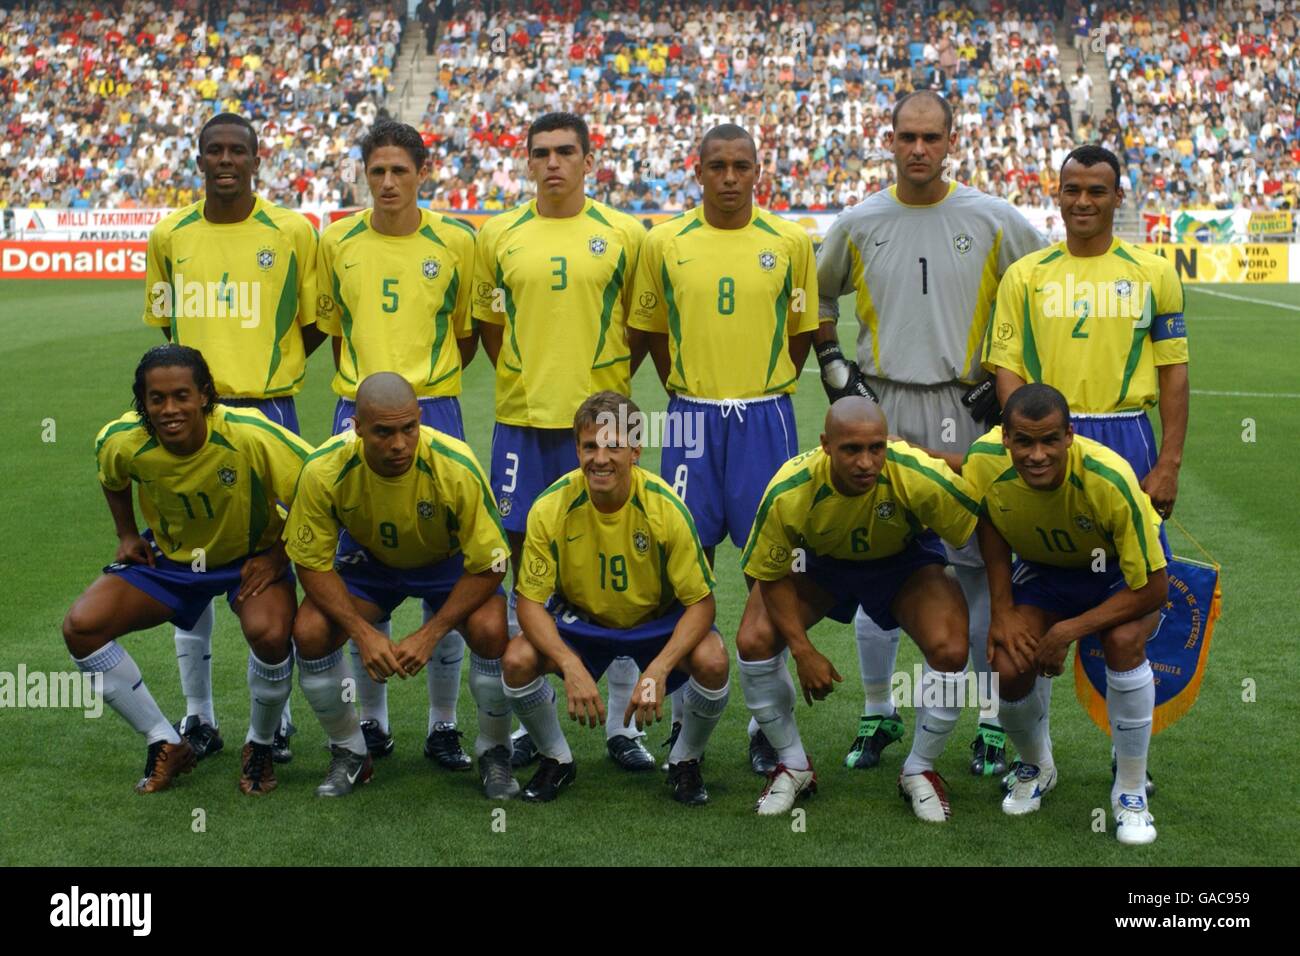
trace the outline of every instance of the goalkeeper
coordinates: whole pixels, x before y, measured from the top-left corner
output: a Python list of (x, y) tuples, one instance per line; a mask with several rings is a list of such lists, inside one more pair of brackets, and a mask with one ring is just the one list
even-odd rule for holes
[[(1042, 238), (1009, 203), (945, 178), (944, 165), (956, 139), (950, 106), (933, 92), (921, 91), (902, 97), (893, 110), (890, 146), (896, 166), (896, 184), (847, 210), (833, 223), (817, 255), (821, 322), (813, 341), (829, 401), (856, 394), (879, 402), (895, 434), (938, 455), (960, 455), (996, 421), (997, 405), (992, 381), (981, 369), (982, 345), (1000, 276), (1019, 258), (1045, 246)], [(854, 620), (867, 703), (845, 765), (865, 769), (876, 765), (885, 746), (901, 738), (904, 730), (888, 694), (899, 641), (899, 630), (881, 631), (860, 608)], [(988, 591), (978, 550), (972, 540), (962, 549), (947, 549), (969, 608), (971, 665), (987, 676)], [(995, 717), (985, 713), (972, 746), (971, 773), (1000, 776), (1005, 770), (1005, 738)], [(844, 359), (838, 341), (839, 298), (855, 292), (858, 329), (856, 362)]]

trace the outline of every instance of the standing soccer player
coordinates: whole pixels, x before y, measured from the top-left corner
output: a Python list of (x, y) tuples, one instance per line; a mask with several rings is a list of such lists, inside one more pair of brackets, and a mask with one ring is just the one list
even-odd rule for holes
[[(475, 749), (486, 797), (506, 800), (519, 790), (510, 772), (510, 712), (503, 691), (500, 661), (506, 642), (504, 599), (499, 587), (505, 572), (507, 545), (493, 498), (478, 462), (466, 444), (420, 423), (421, 413), (415, 392), (403, 376), (383, 371), (365, 378), (357, 388), (355, 429), (327, 440), (306, 463), (285, 532), (288, 556), (297, 564), (306, 596), (293, 625), (303, 691), (329, 737), (332, 757), (326, 779), (317, 790), (319, 796), (343, 796), (371, 775), (372, 759), (358, 716), (342, 686), (350, 674), (339, 649), (350, 639), (359, 649), (360, 662), (373, 680), (413, 676), (429, 662), (436, 646), (453, 627), (461, 629), (472, 650), (470, 685), (478, 710), (479, 734)], [(417, 630), (396, 643), (379, 627), (408, 596), (424, 599), (435, 611)]]
[[(574, 412), (591, 393), (607, 389), (629, 395), (631, 377), (645, 353), (644, 344), (627, 326), (631, 279), (645, 231), (638, 221), (584, 195), (584, 183), (593, 163), (588, 126), (581, 117), (568, 113), (548, 113), (533, 121), (527, 135), (528, 171), (537, 188), (536, 198), (487, 222), (478, 237), (473, 311), (486, 353), (495, 366), (496, 425), (493, 433), (491, 479), (510, 544), (516, 582), (520, 573), (519, 557), (530, 507), (539, 493), (578, 465), (571, 429)], [(643, 771), (656, 766), (635, 728), (624, 728), (621, 719), (639, 675), (632, 660), (620, 657), (607, 672), (610, 699), (607, 744), (611, 757), (626, 770)], [(524, 766), (538, 753), (530, 738), (516, 739), (515, 766)], [(512, 593), (509, 630), (518, 633)]]
[[(1189, 416), (1188, 350), (1182, 285), (1172, 262), (1113, 236), (1114, 211), (1124, 198), (1117, 156), (1101, 146), (1082, 146), (1070, 152), (1062, 166), (1058, 198), (1067, 239), (1017, 261), (1003, 278), (986, 342), (984, 366), (995, 373), (999, 398), (1004, 402), (1025, 382), (1050, 384), (1066, 396), (1074, 432), (1111, 448), (1128, 462), (1159, 515), (1168, 519), (1174, 507)], [(1158, 403), (1162, 427), (1159, 454), (1147, 410)], [(1159, 540), (1168, 557), (1167, 537), (1162, 526)]]
[[(154, 227), (148, 240), (145, 323), (160, 327), (170, 341), (200, 350), (211, 369), (222, 405), (256, 408), (274, 422), (296, 433), (300, 430), (294, 400), (303, 385), (306, 358), (325, 337), (313, 326), (317, 234), (301, 214), (276, 206), (254, 193), (253, 183), (260, 166), (257, 135), (247, 118), (224, 112), (211, 118), (200, 131), (197, 162), (204, 175), (205, 199), (172, 213)], [(206, 607), (189, 628), (177, 628), (174, 640), (188, 713), (178, 726), (200, 759), (223, 748), (213, 704), (211, 681), (212, 610)], [(274, 746), (277, 763), (291, 759), (288, 737), (292, 732), (287, 706)]]
[(963, 482), (945, 463), (904, 442), (889, 442), (886, 420), (878, 405), (853, 395), (836, 401), (827, 412), (820, 447), (791, 459), (776, 473), (767, 489), (741, 560), (746, 573), (759, 581), (748, 599), (737, 638), (737, 653), (746, 703), (779, 757), (755, 808), (761, 816), (788, 813), (801, 793), (814, 791), (817, 779), (795, 723), (795, 689), (786, 664), (787, 649), (795, 661), (806, 701), (823, 700), (840, 678), (831, 662), (812, 646), (806, 631), (826, 616), (846, 623), (860, 607), (885, 628), (905, 627), (924, 655), (927, 672), (915, 695), (923, 700), (912, 749), (900, 773), (897, 788), (919, 819), (942, 824), (951, 816), (946, 787), (934, 765), (955, 726), (964, 689), (968, 625), (965, 603), (958, 585), (944, 572), (947, 560), (939, 537), (951, 544), (965, 543), (976, 527), (976, 507)]
[[(332, 386), (338, 397), (332, 430), (335, 435), (353, 425), (358, 383), (371, 374), (385, 370), (399, 374), (416, 390), (421, 423), (463, 441), (465, 437), (459, 399), (463, 367), (473, 358), (475, 341), (470, 311), (474, 249), (473, 229), (455, 219), (419, 208), (416, 194), (429, 172), (428, 152), (418, 132), (410, 125), (384, 120), (372, 127), (359, 144), (374, 207), (333, 222), (321, 235), (317, 273), (317, 328), (340, 339), (338, 368)], [(424, 755), (450, 770), (468, 770), (473, 764), (461, 746), (456, 713), (465, 640), (453, 629), (438, 644), (425, 672), (430, 705)], [(371, 756), (383, 757), (395, 748), (388, 720), (386, 683), (373, 681), (361, 664), (357, 644), (351, 646), (364, 734)], [(433, 608), (425, 601), (425, 621), (433, 617)], [(375, 626), (382, 631), (390, 627), (387, 620)]]
[[(73, 605), (63, 623), (64, 640), (80, 671), (101, 674), (107, 703), (147, 740), (146, 772), (135, 788), (142, 794), (163, 790), (197, 761), (195, 749), (162, 714), (131, 655), (117, 643), (118, 637), (169, 622), (188, 630), (218, 594), (225, 594), (249, 644), (250, 727), (243, 749), (239, 787), (247, 795), (263, 795), (276, 787), (272, 745), (291, 686), (290, 633), (296, 605), (294, 581), (280, 537), (283, 523), (276, 501), (289, 504), (311, 446), (254, 410), (235, 409), (218, 403), (216, 386), (202, 355), (193, 348), (173, 344), (157, 346), (144, 355), (135, 372), (134, 410), (101, 429), (96, 442), (98, 472), (119, 541), (115, 559)], [(141, 505), (148, 527), (142, 534), (137, 529), (130, 485), (139, 483)]]
[(1097, 632), (1106, 661), (1108, 715), (1119, 764), (1110, 795), (1119, 843), (1144, 845), (1157, 839), (1146, 791), (1146, 769), (1155, 702), (1154, 673), (1144, 651), (1168, 596), (1167, 562), (1159, 541), (1159, 521), (1132, 468), (1119, 454), (1099, 442), (1075, 434), (1064, 395), (1048, 385), (1030, 384), (1017, 389), (1004, 403), (1003, 423), (973, 445), (961, 472), (980, 500), (979, 542), (986, 564), (992, 607), (990, 634), (998, 674), (1004, 725), (1021, 758), (1001, 808), (1009, 815), (1023, 815), (1039, 810), (1043, 796), (1055, 787), (1058, 776), (1046, 727), (1050, 699), (1032, 691), (1037, 674), (1051, 678), (1062, 674), (1070, 643)]
[[(702, 423), (692, 431), (703, 438), (702, 447), (688, 448), (683, 441), (665, 443), (660, 472), (690, 509), (712, 566), (716, 545), (728, 535), (738, 548), (743, 547), (768, 480), (799, 449), (792, 400), (816, 325), (817, 279), (812, 241), (804, 229), (755, 206), (753, 199), (759, 168), (756, 143), (742, 127), (726, 123), (710, 129), (701, 140), (695, 174), (702, 188), (702, 206), (655, 227), (649, 232), (637, 269), (630, 326), (649, 333), (649, 348), (669, 398), (669, 421), (683, 422), (689, 416)], [(750, 753), (756, 772), (769, 773), (776, 765), (774, 752), (758, 738)]]
[[(846, 211), (833, 224), (817, 254), (821, 325), (814, 337), (824, 385), (831, 401), (850, 394), (878, 399), (895, 433), (917, 446), (962, 455), (996, 409), (992, 387), (980, 367), (982, 341), (1000, 278), (1015, 260), (1045, 244), (1036, 231), (1009, 203), (944, 178), (944, 164), (957, 139), (948, 102), (933, 92), (923, 91), (905, 95), (893, 108), (891, 140), (897, 183)], [(905, 729), (888, 696), (899, 640), (898, 630), (883, 631), (861, 610), (854, 619), (866, 702), (856, 737), (845, 759), (846, 766), (863, 769), (877, 766), (883, 748), (901, 738)], [(975, 542), (948, 551), (969, 609), (971, 666), (987, 677), (988, 594)], [(1005, 771), (1005, 739), (995, 718), (985, 716), (972, 743), (972, 774), (997, 775)], [(859, 326), (856, 363), (844, 360), (838, 341), (839, 297), (855, 292)]]
[[(522, 793), (525, 800), (547, 802), (576, 777), (576, 766), (556, 716), (555, 694), (544, 675), (562, 674), (570, 717), (593, 727), (610, 719), (642, 725), (661, 718), (664, 697), (683, 686), (687, 715), (668, 762), (674, 799), (691, 807), (709, 802), (700, 771), (705, 745), (725, 709), (729, 691), (727, 653), (714, 628), (714, 579), (687, 508), (663, 480), (638, 467), (643, 416), (636, 404), (621, 394), (605, 391), (591, 396), (576, 412), (573, 429), (580, 465), (540, 494), (530, 512), (518, 593), (522, 637), (510, 643), (503, 665), (506, 692), (519, 719), (542, 752), (541, 767)], [(594, 683), (618, 653), (632, 657), (643, 670), (642, 689), (622, 714), (606, 715)]]

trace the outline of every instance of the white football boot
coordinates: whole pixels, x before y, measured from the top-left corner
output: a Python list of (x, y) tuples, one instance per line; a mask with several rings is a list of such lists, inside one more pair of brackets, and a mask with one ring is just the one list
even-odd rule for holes
[(1015, 780), (1002, 802), (1002, 810), (1006, 815), (1017, 816), (1024, 815), (1038, 811), (1041, 806), (1042, 797), (1056, 786), (1057, 778), (1057, 770), (1053, 767), (1044, 772), (1036, 765), (1020, 763), (1015, 773)]
[(816, 793), (817, 782), (811, 761), (807, 770), (793, 770), (780, 763), (768, 777), (768, 781), (755, 805), (756, 812), (760, 815), (782, 815), (790, 813), (797, 799), (802, 795)]
[(1116, 838), (1123, 845), (1145, 845), (1155, 841), (1157, 834), (1152, 815), (1147, 808), (1147, 803), (1144, 795), (1121, 793), (1113, 804), (1113, 809), (1117, 825)]
[(909, 803), (917, 817), (923, 821), (934, 823), (944, 823), (952, 816), (944, 782), (938, 773), (932, 770), (917, 774), (899, 775), (898, 786), (900, 796)]

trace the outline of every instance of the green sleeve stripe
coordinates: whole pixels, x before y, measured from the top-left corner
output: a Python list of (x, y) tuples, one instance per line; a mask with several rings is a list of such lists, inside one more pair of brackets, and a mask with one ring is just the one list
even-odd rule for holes
[(1115, 403), (1117, 409), (1123, 407), (1131, 380), (1137, 369), (1145, 342), (1152, 328), (1155, 305), (1154, 292), (1148, 286), (1147, 297), (1144, 305), (1143, 320), (1133, 324), (1133, 336), (1120, 387)]
[(823, 484), (818, 490), (815, 495), (810, 510), (823, 500), (830, 497), (833, 493), (833, 488), (828, 484)]
[(507, 231), (517, 228), (535, 217), (531, 208), (526, 208), (523, 214), (507, 228)]
[(674, 362), (677, 382), (670, 382), (670, 387), (674, 390), (684, 390), (686, 382), (682, 361), (682, 341), (681, 314), (677, 306), (675, 295), (665, 260), (661, 267), (661, 279), (668, 315), (668, 330), (673, 342), (675, 355)]
[(698, 564), (705, 580), (711, 591), (714, 587), (715, 583), (712, 571), (707, 562), (694, 521), (687, 507), (676, 494), (654, 482), (647, 481), (645, 486), (648, 492), (658, 495), (671, 503), (683, 517), (690, 531), (695, 548)]
[(613, 228), (610, 222), (601, 214), (597, 208), (594, 205), (587, 210), (587, 216), (608, 227)]
[(588, 502), (589, 498), (587, 491), (583, 489), (566, 510), (566, 514), (571, 513)]
[(144, 429), (143, 423), (139, 421), (133, 422), (118, 422), (109, 426), (102, 436), (97, 442), (95, 446), (95, 453), (97, 457), (103, 446), (112, 435), (125, 431), (133, 429)]
[(780, 237), (781, 234), (763, 219), (761, 214), (755, 216), (755, 218), (752, 224), (754, 227), (778, 237)]
[(282, 358), (280, 343), (293, 328), (296, 320), (299, 306), (298, 297), (298, 265), (296, 251), (290, 255), (280, 299), (277, 305), (275, 320), (275, 339), (265, 384), (265, 388), (269, 390), (273, 378), (280, 365)]
[(695, 218), (681, 230), (677, 234), (678, 237), (690, 232), (695, 229), (702, 227), (702, 220)]
[(554, 482), (539, 494), (534, 500), (533, 504), (550, 494), (558, 491), (569, 485), (570, 479), (566, 476), (564, 476)]
[(1048, 264), (1063, 256), (1064, 254), (1062, 250), (1058, 249), (1052, 252), (1041, 260), (1039, 261), (1038, 265), (1043, 265)]
[(209, 439), (212, 444), (224, 447), (236, 451), (237, 451), (232, 444), (216, 431), (210, 431), (209, 435)]
[(336, 486), (341, 483), (346, 475), (353, 469), (361, 464), (361, 455), (358, 453), (348, 460), (340, 470), (333, 483)]
[(1083, 483), (1076, 473), (1070, 472), (1068, 479), (1071, 484), (1082, 491), (1084, 488)]
[(419, 234), (423, 236), (441, 247), (446, 248), (446, 244), (438, 237), (436, 233), (430, 225), (426, 224), (419, 229)]
[(1032, 326), (1030, 304), (1030, 289), (1026, 282), (1023, 298), (1022, 331), (1023, 331), (1022, 360), (1031, 383), (1041, 382), (1043, 378), (1040, 358), (1037, 349)]
[[(443, 301), (435, 317), (435, 334), (430, 353), (430, 370), (425, 384), (430, 385), (447, 377), (450, 372), (436, 380), (433, 378), (437, 363), (450, 327), (450, 318), (455, 306), (459, 292), (459, 269), (455, 269), (446, 289)], [(459, 354), (457, 351), (457, 359), (455, 371), (459, 371)]]
[(892, 448), (887, 450), (887, 459), (924, 476), (937, 484), (946, 491), (964, 508), (972, 514), (978, 514), (978, 503), (962, 491), (940, 472), (912, 457), (898, 453)]
[(149, 451), (160, 446), (159, 439), (155, 436), (151, 436), (149, 440), (136, 451), (132, 458), (137, 458)]
[(311, 452), (304, 461), (304, 463), (310, 462), (322, 457), (341, 447), (349, 441), (346, 437), (337, 437), (337, 439)]
[(421, 471), (431, 477), (435, 477), (432, 469), (424, 459), (417, 456), (416, 461), (417, 470)]
[(441, 215), (441, 219), (443, 223), (460, 228), (468, 233), (471, 238), (475, 237), (476, 233), (473, 227), (469, 224), (457, 218), (445, 215)]
[(309, 446), (299, 440), (295, 440), (289, 437), (292, 433), (268, 421), (264, 421), (232, 412), (228, 410), (226, 414), (226, 421), (250, 425), (261, 429), (270, 434), (287, 447), (291, 449), (300, 460), (305, 462), (311, 454)]
[(272, 505), (269, 503), (265, 489), (261, 479), (256, 470), (250, 469), (250, 507), (248, 549), (250, 555), (256, 553), (257, 547), (269, 524)]
[[(769, 355), (769, 362), (764, 380), (765, 383), (770, 383), (772, 375), (786, 345), (785, 337), (792, 289), (792, 273), (791, 268), (788, 264), (781, 291), (775, 301), (774, 308), (776, 325)], [(762, 220), (755, 219), (756, 224)]]
[(200, 221), (203, 217), (202, 212), (200, 207), (196, 206), (190, 213), (173, 225), (171, 230), (173, 233), (178, 230), (195, 222)]
[(358, 215), (358, 221), (342, 238), (340, 242), (347, 240), (366, 231), (368, 228), (363, 216)]
[(253, 216), (254, 220), (275, 230), (280, 231), (276, 224), (264, 209), (259, 209)]
[(989, 442), (976, 442), (970, 447), (964, 460), (968, 461), (971, 455), (978, 454), (986, 454), (1000, 457), (1006, 455), (1006, 448), (1000, 444)]
[(505, 541), (506, 535), (499, 513), (487, 482), (483, 476), (481, 470), (473, 460), (465, 455), (443, 444), (436, 437), (429, 442), (429, 448), (435, 452), (459, 464), (469, 471), (480, 488), (484, 506), (501, 536)]
[(1128, 483), (1122, 474), (1091, 456), (1085, 455), (1083, 461), (1085, 469), (1108, 481), (1118, 489), (1128, 504), (1147, 572), (1151, 572), (1151, 564), (1142, 513)]
[(1118, 257), (1136, 265), (1140, 264), (1121, 246), (1117, 246), (1113, 253)]
[[(520, 353), (515, 330), (516, 322), (516, 308), (511, 289), (505, 281), (503, 270), (498, 260), (496, 272), (496, 287), (503, 291), (506, 319), (506, 324), (508, 329), (510, 346), (522, 365), (523, 359)], [(507, 367), (514, 368), (506, 362)], [(513, 369), (518, 373), (521, 369)]]
[(614, 307), (618, 303), (623, 289), (627, 260), (625, 251), (620, 251), (616, 267), (609, 281), (605, 286), (602, 297), (602, 307), (598, 340), (592, 362), (594, 368), (597, 361), (604, 350), (608, 331), (612, 320)]
[(806, 467), (769, 488), (760, 505), (745, 548), (741, 556), (740, 563), (742, 569), (746, 565), (759, 537), (759, 533), (766, 522), (769, 511), (779, 496), (811, 481), (813, 476)]
[(996, 478), (994, 483), (1010, 480), (1013, 480), (1019, 476), (1014, 466), (1008, 468)]

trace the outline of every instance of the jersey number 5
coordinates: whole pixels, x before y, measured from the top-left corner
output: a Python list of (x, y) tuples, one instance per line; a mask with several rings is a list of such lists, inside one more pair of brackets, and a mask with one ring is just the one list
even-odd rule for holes
[(398, 281), (396, 278), (385, 278), (382, 284), (382, 295), (383, 299), (382, 310), (385, 313), (392, 314), (398, 312), (399, 302), (396, 288)]

